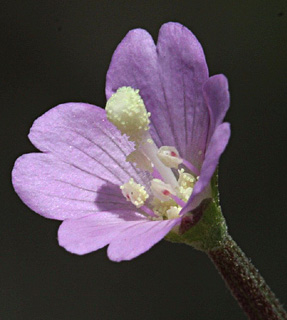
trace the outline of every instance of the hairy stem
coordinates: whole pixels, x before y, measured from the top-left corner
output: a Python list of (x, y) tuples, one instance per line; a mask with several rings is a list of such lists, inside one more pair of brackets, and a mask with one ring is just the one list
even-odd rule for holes
[(225, 282), (227, 286), (231, 291), (233, 295), (250, 319), (259, 320), (280, 320), (287, 319), (287, 314), (273, 293), (257, 270), (230, 236), (227, 236), (219, 247), (212, 249), (207, 252), (210, 258), (215, 265)]

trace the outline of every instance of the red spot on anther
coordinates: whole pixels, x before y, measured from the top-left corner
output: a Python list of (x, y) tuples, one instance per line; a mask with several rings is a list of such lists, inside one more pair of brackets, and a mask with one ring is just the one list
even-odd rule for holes
[(128, 193), (126, 196), (126, 197), (129, 201), (130, 199), (130, 197)]
[(170, 194), (171, 193), (167, 190), (163, 190), (162, 192), (165, 196), (169, 196)]
[(177, 154), (173, 151), (171, 151), (170, 155), (174, 157), (177, 157)]

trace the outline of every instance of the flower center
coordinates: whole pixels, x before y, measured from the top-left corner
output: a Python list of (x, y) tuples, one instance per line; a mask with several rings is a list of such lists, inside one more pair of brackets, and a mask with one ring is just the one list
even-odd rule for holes
[[(127, 156), (126, 161), (135, 163), (142, 170), (151, 172), (154, 178), (150, 182), (150, 186), (151, 194), (149, 195), (143, 186), (131, 179), (120, 187), (126, 200), (132, 202), (136, 208), (140, 208), (146, 215), (152, 219), (173, 219), (179, 217), (182, 208), (188, 200), (193, 190), (196, 178), (199, 174), (199, 170), (187, 161), (181, 158), (177, 149), (172, 146), (163, 146), (158, 149), (151, 137), (149, 132), (150, 114), (146, 109), (143, 100), (139, 94), (139, 90), (136, 90), (130, 87), (121, 87), (111, 97), (108, 101), (106, 106), (107, 116), (108, 120), (112, 123), (124, 134), (128, 136), (129, 140), (135, 142), (135, 150)], [(181, 168), (176, 175), (172, 169), (178, 169), (178, 165), (184, 165), (192, 174)], [(152, 199), (147, 206), (145, 203), (150, 196)]]

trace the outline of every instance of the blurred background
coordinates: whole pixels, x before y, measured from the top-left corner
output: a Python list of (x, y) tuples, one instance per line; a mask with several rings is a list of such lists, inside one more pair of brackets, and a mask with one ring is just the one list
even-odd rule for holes
[(197, 37), (203, 46), (211, 74), (224, 73), (229, 79), (231, 95), (231, 107), (226, 118), (232, 127), (231, 141), (220, 162), (220, 183), (221, 203), (231, 234), (259, 270), (283, 304), (287, 305), (287, 258), (286, 157), (286, 103), (287, 5), (286, 1), (157, 1), (67, 1), (31, 1), (12, 0), (1, 2), (0, 25), (1, 48), (0, 53), (1, 68), (0, 77), (1, 121), (1, 164), (0, 281), (0, 320), (145, 319), (229, 319), (238, 320), (246, 318), (232, 297), (206, 255), (187, 246), (162, 241), (145, 254), (130, 262), (114, 263), (108, 260), (105, 249), (80, 257), (67, 252), (57, 244), (57, 229), (61, 222), (44, 219), (25, 206), (14, 192), (9, 179), (15, 159), (21, 154), (36, 151), (26, 136), (34, 120), (52, 107), (62, 102), (81, 101), (105, 107), (105, 77), (114, 49), (129, 30), (138, 27), (147, 29), (156, 41), (159, 28), (164, 22), (177, 21), (188, 27)]

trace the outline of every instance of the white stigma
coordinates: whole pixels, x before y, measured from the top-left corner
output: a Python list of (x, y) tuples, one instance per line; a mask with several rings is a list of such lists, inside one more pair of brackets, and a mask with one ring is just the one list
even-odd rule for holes
[(142, 207), (149, 196), (143, 186), (134, 182), (135, 181), (131, 178), (128, 183), (123, 184), (120, 188), (122, 190), (122, 194), (125, 196), (126, 200), (130, 201), (131, 202), (138, 208)]
[(178, 152), (176, 148), (168, 146), (163, 146), (158, 150), (157, 155), (161, 162), (166, 166), (170, 168), (178, 168), (178, 165), (182, 163), (183, 161), (180, 157)]
[(120, 87), (110, 98), (107, 102), (106, 106), (107, 118), (111, 122), (120, 130), (122, 134), (129, 136), (130, 140), (139, 143), (142, 139), (143, 135), (149, 130), (149, 126), (150, 120), (149, 121), (150, 114), (147, 110), (142, 99), (139, 94), (139, 90), (136, 90), (130, 87)]

